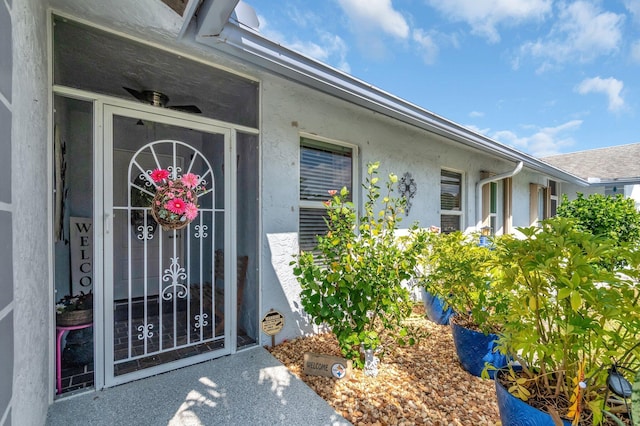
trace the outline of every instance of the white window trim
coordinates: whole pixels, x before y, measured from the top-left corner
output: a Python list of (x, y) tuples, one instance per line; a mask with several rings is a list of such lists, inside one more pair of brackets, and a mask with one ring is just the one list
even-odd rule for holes
[(439, 201), (440, 205), (440, 214), (439, 212), (440, 220), (443, 215), (453, 215), (460, 216), (460, 231), (463, 232), (466, 228), (464, 210), (465, 212), (465, 197), (466, 193), (465, 189), (466, 177), (466, 173), (463, 171), (451, 168), (444, 167), (440, 167), (439, 182), (439, 189), (438, 194), (441, 198), (442, 190), (442, 171), (446, 171), (460, 174), (460, 210), (447, 210), (442, 208), (441, 200)]
[[(359, 172), (359, 153), (358, 146), (354, 144), (324, 137), (309, 133), (299, 132), (298, 137), (298, 159), (300, 159), (301, 147), (301, 139), (303, 138), (351, 149), (351, 166), (352, 170), (351, 185), (351, 199), (357, 211), (358, 210), (360, 193)], [(298, 195), (298, 206), (299, 210), (304, 209), (313, 209), (324, 210), (326, 207), (322, 201), (304, 200), (300, 200), (300, 188), (301, 166), (299, 162), (297, 173)], [(299, 218), (297, 223), (298, 229), (298, 236), (300, 232), (300, 222)], [(327, 201), (330, 195), (327, 192)], [(342, 188), (334, 188), (339, 191)]]
[[(358, 205), (360, 190), (358, 167), (359, 163), (359, 153), (358, 146), (351, 143), (328, 138), (309, 133), (299, 132), (298, 139), (298, 148), (300, 153), (300, 139), (305, 138), (352, 149), (352, 183), (351, 198), (355, 206)], [(323, 202), (317, 201), (299, 200), (300, 190), (298, 187), (298, 199), (300, 208), (324, 208)], [(299, 186), (300, 178), (300, 165), (299, 163), (297, 181)], [(327, 193), (327, 199), (330, 197)], [(342, 188), (337, 188), (335, 189), (339, 190)]]

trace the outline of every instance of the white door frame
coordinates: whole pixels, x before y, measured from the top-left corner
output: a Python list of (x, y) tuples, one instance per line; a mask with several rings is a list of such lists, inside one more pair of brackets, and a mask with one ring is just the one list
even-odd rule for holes
[[(232, 305), (236, 298), (236, 286), (230, 283), (237, 283), (236, 268), (232, 265), (236, 257), (235, 228), (236, 192), (236, 162), (231, 160), (236, 158), (235, 133), (231, 127), (213, 125), (209, 120), (196, 117), (185, 118), (185, 114), (149, 107), (131, 108), (104, 103), (101, 111), (95, 111), (97, 133), (102, 129), (102, 138), (96, 138), (96, 142), (102, 140), (102, 144), (96, 143), (94, 153), (95, 225), (95, 232), (100, 233), (100, 237), (96, 238), (96, 254), (96, 273), (101, 272), (102, 279), (96, 281), (96, 292), (100, 291), (102, 297), (96, 298), (96, 303), (102, 302), (100, 307), (96, 307), (96, 313), (103, 312), (96, 319), (96, 356), (95, 361), (96, 389), (112, 386), (185, 366), (234, 352), (236, 348), (237, 330), (233, 325), (237, 324), (236, 310)], [(110, 165), (113, 164), (113, 115), (152, 121), (195, 130), (223, 135), (225, 148), (224, 169), (225, 191), (224, 232), (224, 257), (225, 279), (224, 307), (225, 313), (224, 336), (224, 349), (193, 356), (120, 376), (113, 376), (113, 322), (114, 316), (112, 295), (108, 291), (113, 280), (113, 177)], [(102, 247), (97, 246), (102, 241)]]

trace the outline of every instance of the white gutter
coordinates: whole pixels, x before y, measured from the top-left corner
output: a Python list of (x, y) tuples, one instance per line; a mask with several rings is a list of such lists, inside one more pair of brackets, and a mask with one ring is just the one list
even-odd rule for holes
[[(198, 16), (195, 41), (249, 62), (261, 68), (335, 97), (444, 137), (509, 161), (524, 161), (530, 169), (579, 186), (588, 186), (587, 181), (513, 148), (491, 139), (377, 88), (365, 82), (320, 62), (289, 49), (266, 38), (246, 25), (229, 21), (218, 36), (213, 30), (201, 24), (207, 18)], [(214, 0), (229, 2), (234, 0)]]
[(483, 186), (489, 183), (512, 177), (519, 173), (523, 168), (524, 164), (521, 160), (517, 165), (514, 170), (497, 175), (486, 178), (481, 180), (477, 182), (476, 187), (476, 231), (480, 231), (482, 224), (482, 192)]

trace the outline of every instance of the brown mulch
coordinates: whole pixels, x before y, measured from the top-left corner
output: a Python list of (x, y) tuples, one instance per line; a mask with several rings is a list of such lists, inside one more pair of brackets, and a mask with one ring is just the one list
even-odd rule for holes
[(463, 370), (458, 362), (449, 326), (437, 325), (424, 318), (423, 310), (417, 307), (409, 321), (420, 330), (429, 334), (413, 346), (399, 347), (387, 345), (387, 351), (379, 365), (379, 375), (375, 378), (365, 376), (361, 370), (353, 370), (352, 377), (339, 380), (326, 377), (308, 376), (303, 373), (303, 357), (305, 352), (340, 356), (338, 342), (332, 334), (325, 333), (284, 342), (268, 350), (334, 408), (339, 413), (354, 425), (453, 425), (457, 426), (500, 425), (493, 381), (475, 377)]

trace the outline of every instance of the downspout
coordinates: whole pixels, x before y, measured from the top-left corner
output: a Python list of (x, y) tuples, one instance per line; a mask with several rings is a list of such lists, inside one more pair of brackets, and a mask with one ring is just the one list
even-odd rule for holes
[(514, 170), (497, 175), (486, 178), (481, 180), (477, 182), (476, 187), (476, 231), (480, 231), (482, 224), (482, 192), (483, 186), (489, 183), (512, 177), (519, 173), (523, 167), (523, 163), (521, 160), (517, 165)]

